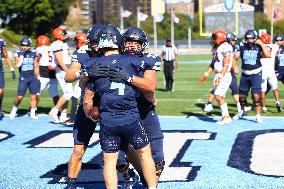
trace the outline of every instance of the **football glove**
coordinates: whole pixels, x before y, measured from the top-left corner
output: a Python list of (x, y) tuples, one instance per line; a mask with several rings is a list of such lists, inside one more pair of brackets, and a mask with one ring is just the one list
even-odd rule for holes
[(110, 69), (108, 66), (100, 64), (94, 64), (90, 66), (87, 70), (87, 74), (91, 77), (107, 77), (108, 75), (108, 73)]
[(110, 69), (109, 73), (108, 74), (108, 75), (111, 80), (111, 81), (119, 83), (132, 83), (134, 76), (131, 76), (127, 71), (122, 68), (116, 68), (114, 69)]

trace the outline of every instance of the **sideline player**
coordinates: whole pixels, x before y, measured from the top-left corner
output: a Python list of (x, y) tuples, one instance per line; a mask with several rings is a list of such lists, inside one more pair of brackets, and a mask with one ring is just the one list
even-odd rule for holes
[[(71, 109), (71, 116), (70, 116), (72, 121), (76, 120), (75, 119), (77, 108), (78, 103), (78, 99), (80, 99), (81, 95), (81, 89), (79, 85), (79, 81), (75, 83), (73, 95), (71, 99), (72, 104)], [(85, 46), (87, 47), (87, 36), (86, 34), (82, 32), (79, 32), (75, 34), (74, 40), (76, 44), (76, 49), (73, 53), (71, 57), (71, 67), (73, 63), (73, 61), (79, 61), (75, 58), (73, 57), (77, 56), (75, 52), (79, 52), (77, 51), (81, 48), (79, 47)], [(83, 47), (84, 51), (83, 49), (84, 53), (86, 53), (84, 50), (87, 50), (87, 48), (84, 49)]]
[[(58, 95), (57, 88), (56, 69), (56, 65), (54, 59), (54, 55), (50, 46), (50, 40), (47, 36), (43, 35), (40, 35), (37, 39), (37, 47), (36, 49), (37, 55), (36, 59), (39, 64), (39, 79), (41, 84), (40, 93), (45, 89), (47, 88), (49, 92), (53, 99), (55, 106), (59, 98)], [(37, 97), (40, 98), (40, 96)]]
[(106, 77), (97, 77), (89, 82), (88, 88), (84, 97), (84, 111), (88, 117), (93, 104), (93, 96), (94, 92), (99, 94), (101, 98), (100, 103), (100, 142), (104, 158), (104, 177), (107, 188), (117, 188), (117, 180), (116, 165), (121, 141), (124, 140), (133, 146), (139, 157), (143, 172), (145, 178), (149, 189), (156, 188), (155, 165), (152, 156), (148, 138), (140, 122), (140, 117), (135, 97), (136, 90), (130, 84), (133, 80), (133, 76), (136, 75), (139, 69), (131, 63), (142, 60), (135, 57), (129, 57), (118, 54), (122, 46), (122, 37), (119, 30), (115, 26), (107, 25), (99, 32), (99, 47), (103, 52), (103, 56), (90, 61), (92, 65), (88, 71), (90, 75), (97, 72), (96, 68), (100, 63), (112, 69), (125, 69), (131, 73), (127, 84), (111, 81)]
[[(55, 61), (57, 65), (56, 76), (60, 86), (63, 93), (63, 94), (59, 99), (56, 105), (50, 110), (49, 115), (55, 124), (56, 123), (61, 123), (69, 125), (70, 124), (69, 119), (67, 116), (67, 111), (68, 102), (71, 98), (73, 94), (73, 87), (72, 83), (66, 83), (64, 79), (65, 76), (71, 63), (71, 58), (69, 52), (69, 47), (66, 41), (68, 38), (67, 34), (65, 30), (61, 28), (55, 28), (52, 32), (53, 37), (55, 40), (51, 45), (55, 58)], [(58, 117), (58, 113), (61, 108), (61, 114), (59, 118)]]
[(10, 119), (14, 119), (16, 117), (17, 113), (17, 108), (23, 99), (25, 95), (27, 89), (29, 89), (31, 95), (31, 99), (30, 104), (31, 104), (30, 117), (33, 119), (38, 119), (37, 114), (36, 116), (37, 104), (37, 95), (39, 94), (40, 90), (40, 81), (38, 80), (39, 74), (38, 62), (35, 59), (37, 55), (35, 50), (31, 50), (32, 40), (28, 37), (23, 37), (20, 42), (20, 51), (16, 51), (14, 55), (15, 57), (16, 65), (19, 69), (20, 74), (19, 79), (18, 89), (18, 93), (11, 111), (9, 115)]
[[(123, 35), (124, 47), (124, 55), (135, 55), (143, 59), (144, 64), (136, 66), (142, 67), (142, 69), (139, 77), (134, 76), (131, 84), (141, 90), (143, 94), (139, 95), (137, 99), (138, 107), (141, 119), (142, 124), (145, 129), (150, 142), (151, 150), (154, 161), (156, 166), (156, 170), (157, 180), (158, 180), (163, 170), (165, 162), (164, 163), (163, 142), (163, 134), (161, 130), (159, 120), (157, 114), (155, 110), (156, 99), (151, 99), (145, 100), (150, 96), (154, 96), (154, 92), (157, 84), (157, 71), (160, 71), (161, 67), (161, 61), (160, 57), (149, 53), (144, 53), (145, 48), (148, 46), (148, 40), (146, 35), (144, 31), (139, 28), (135, 27), (130, 27), (125, 31)], [(130, 188), (134, 183), (135, 185), (135, 180), (130, 180), (131, 177), (135, 179), (133, 172), (129, 168), (129, 162), (124, 160), (123, 153), (120, 152), (117, 168), (119, 172), (123, 173), (124, 181), (123, 188)], [(135, 169), (137, 170), (140, 176), (140, 179), (145, 186), (145, 181), (143, 178), (143, 173), (141, 169), (141, 165), (134, 165)], [(117, 71), (119, 72), (113, 73), (112, 77), (114, 77), (117, 81), (119, 78), (122, 70)], [(127, 156), (132, 155), (128, 151)], [(121, 80), (119, 82), (125, 83), (125, 81)]]
[[(227, 40), (227, 41), (233, 48), (233, 52), (232, 57), (233, 55), (232, 64), (231, 74), (232, 76), (232, 81), (229, 87), (231, 87), (230, 88), (232, 92), (233, 98), (237, 106), (237, 110), (239, 114), (241, 110), (241, 107), (239, 101), (239, 90), (236, 75), (239, 71), (237, 65), (236, 66), (235, 55), (236, 49), (238, 48), (238, 44), (236, 44), (237, 38), (237, 36), (230, 32), (228, 32), (226, 36)], [(212, 104), (213, 101), (215, 96), (214, 97), (214, 92), (212, 89), (209, 94), (208, 100), (207, 103), (204, 108), (204, 111), (209, 113), (214, 111)], [(206, 79), (207, 75), (208, 75), (212, 72), (214, 68), (214, 64), (212, 63), (211, 62), (210, 66), (212, 69), (209, 68), (202, 76), (200, 81), (202, 82), (203, 84)]]
[[(75, 186), (82, 164), (82, 158), (84, 155), (88, 146), (90, 140), (95, 130), (96, 124), (91, 119), (87, 118), (83, 110), (82, 100), (84, 96), (85, 88), (84, 90), (85, 84), (81, 84), (82, 89), (81, 93), (81, 97), (78, 109), (76, 115), (73, 128), (74, 147), (68, 163), (68, 175), (67, 182), (70, 189)], [(65, 81), (69, 84), (78, 80), (83, 83), (85, 66), (86, 62), (94, 57), (98, 56), (98, 49), (97, 47), (98, 41), (97, 37), (98, 33), (102, 27), (101, 25), (97, 25), (90, 28), (87, 33), (88, 45), (83, 45), (73, 53), (72, 58), (72, 62), (71, 66), (68, 70), (65, 77)]]
[(258, 39), (258, 33), (254, 30), (249, 30), (244, 34), (245, 43), (240, 43), (240, 48), (237, 53), (237, 57), (242, 59), (242, 72), (240, 80), (239, 88), (240, 92), (240, 101), (242, 109), (241, 113), (238, 114), (238, 118), (243, 117), (243, 114), (246, 103), (245, 102), (246, 99), (251, 88), (253, 100), (253, 104), (255, 108), (256, 118), (256, 123), (264, 123), (260, 115), (261, 90), (262, 74), (262, 66), (260, 60), (262, 58), (270, 58), (271, 56), (269, 49), (266, 47), (260, 39)]
[(4, 39), (0, 39), (0, 118), (1, 120), (4, 116), (2, 109), (2, 103), (4, 95), (4, 88), (5, 82), (4, 75), (4, 71), (2, 59), (2, 55), (4, 57), (8, 66), (10, 70), (12, 75), (12, 79), (15, 80), (16, 78), (16, 76), (14, 68), (10, 58), (9, 57), (6, 48), (6, 41)]
[[(213, 82), (213, 89), (216, 101), (217, 101), (221, 109), (222, 118), (221, 120), (217, 122), (217, 124), (222, 125), (231, 123), (232, 120), (229, 114), (227, 104), (225, 100), (225, 96), (228, 89), (231, 83), (232, 79), (231, 73), (233, 48), (229, 43), (228, 45), (227, 39), (226, 32), (222, 30), (216, 30), (212, 32), (211, 41), (212, 39), (211, 45), (212, 43), (212, 63), (214, 66), (215, 74)], [(211, 67), (209, 67), (205, 73), (204, 76), (203, 80), (201, 79), (202, 84), (210, 73), (209, 70), (213, 71)]]
[(260, 40), (264, 43), (271, 53), (271, 58), (262, 58), (260, 59), (262, 66), (262, 82), (261, 86), (262, 90), (261, 96), (262, 104), (262, 112), (267, 112), (266, 101), (266, 95), (268, 82), (271, 87), (272, 88), (274, 97), (276, 102), (275, 103), (278, 112), (281, 112), (281, 108), (280, 104), (278, 88), (278, 82), (277, 77), (275, 71), (275, 58), (278, 48), (279, 48), (277, 44), (271, 44), (271, 38), (269, 34), (265, 33), (260, 36)]

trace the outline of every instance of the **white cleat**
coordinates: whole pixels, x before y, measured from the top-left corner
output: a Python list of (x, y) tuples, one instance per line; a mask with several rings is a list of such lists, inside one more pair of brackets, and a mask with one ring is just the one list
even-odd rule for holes
[(251, 110), (253, 108), (250, 106), (246, 106), (245, 108), (244, 106), (244, 111), (247, 112)]
[(30, 116), (31, 118), (36, 120), (37, 118), (38, 120), (38, 116), (35, 114), (30, 114)]
[(267, 107), (262, 107), (262, 111), (263, 113), (267, 113)]
[(222, 125), (229, 124), (233, 121), (232, 120), (230, 116), (226, 116), (224, 117), (219, 121), (217, 123), (218, 125)]
[(9, 115), (10, 119), (15, 119), (15, 118), (17, 115), (17, 113), (13, 111), (11, 111), (11, 113)]
[(256, 118), (256, 122), (259, 123), (264, 123), (263, 120), (260, 115), (257, 115)]
[(214, 111), (214, 109), (212, 105), (213, 104), (206, 104), (204, 108), (204, 111), (210, 113)]
[(232, 119), (234, 120), (238, 120), (242, 118), (242, 116), (243, 118), (242, 113), (237, 113), (239, 114), (234, 115)]
[(57, 115), (58, 114), (55, 114), (52, 110), (51, 112), (50, 110), (49, 115), (54, 123), (60, 123), (59, 119)]

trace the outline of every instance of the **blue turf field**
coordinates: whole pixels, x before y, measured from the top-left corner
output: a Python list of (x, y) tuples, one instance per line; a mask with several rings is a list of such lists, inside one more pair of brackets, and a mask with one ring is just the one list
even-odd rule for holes
[[(175, 117), (161, 116), (160, 120), (165, 136), (164, 146), (166, 163), (166, 167), (159, 185), (161, 189), (171, 188), (186, 189), (192, 188), (197, 189), (247, 189), (251, 188), (260, 189), (267, 189), (284, 188), (284, 118), (264, 118), (264, 124), (256, 124), (251, 117), (246, 120), (233, 121), (231, 125), (219, 126), (215, 123), (218, 118), (204, 117)], [(68, 173), (66, 164), (72, 151), (72, 128), (50, 123), (49, 117), (41, 115), (39, 120), (31, 120), (27, 115), (11, 120), (6, 117), (0, 121), (0, 189), (19, 188), (23, 189), (56, 188), (65, 188), (64, 177)], [(98, 133), (94, 133), (89, 149), (87, 150), (82, 171), (79, 178), (81, 188), (104, 188), (102, 176), (102, 164), (101, 153), (98, 141)], [(142, 188), (137, 184), (136, 189)]]

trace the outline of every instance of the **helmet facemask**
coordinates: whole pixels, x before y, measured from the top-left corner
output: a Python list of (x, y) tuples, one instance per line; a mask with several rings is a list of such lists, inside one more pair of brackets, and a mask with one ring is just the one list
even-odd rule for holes
[(135, 55), (139, 55), (142, 54), (142, 53), (144, 49), (143, 50), (142, 45), (140, 41), (132, 40), (128, 40), (130, 39), (124, 41), (124, 53), (129, 54)]

